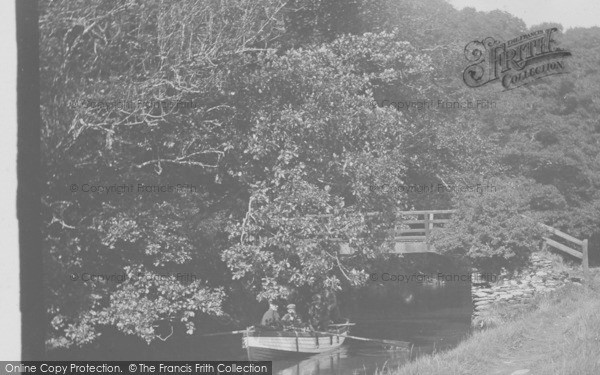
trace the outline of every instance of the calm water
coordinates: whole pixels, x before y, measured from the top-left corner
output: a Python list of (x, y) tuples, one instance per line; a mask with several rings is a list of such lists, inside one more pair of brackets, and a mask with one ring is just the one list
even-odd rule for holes
[[(472, 306), (469, 283), (452, 284), (404, 285), (389, 283), (373, 283), (350, 298), (353, 302), (346, 306), (346, 315), (356, 324), (351, 330), (350, 334), (355, 336), (404, 341), (410, 342), (413, 346), (412, 351), (402, 350), (389, 350), (379, 344), (347, 339), (344, 346), (335, 351), (295, 361), (273, 361), (274, 374), (287, 375), (372, 374), (377, 370), (385, 368), (395, 369), (420, 355), (449, 349), (455, 346), (470, 333)], [(444, 269), (446, 274), (461, 272), (451, 269), (445, 263), (425, 271), (435, 273)], [(390, 262), (389, 268), (392, 273), (396, 264)]]
[[(414, 344), (412, 352), (398, 349), (392, 350), (375, 343), (347, 339), (343, 346), (331, 352), (305, 358), (273, 361), (274, 374), (287, 375), (372, 374), (377, 370), (385, 367), (395, 369), (421, 354), (451, 348), (461, 341), (470, 330), (470, 306), (422, 311), (414, 311), (410, 314), (375, 314), (368, 312), (353, 317), (352, 321), (356, 323), (349, 334), (356, 336), (404, 341)], [(180, 335), (189, 342), (176, 341), (160, 342), (147, 345), (132, 337), (125, 337), (121, 334), (115, 333), (111, 335), (106, 335), (95, 344), (78, 350), (74, 349), (54, 353), (50, 359), (93, 360), (247, 360), (246, 353), (242, 346), (242, 335), (229, 335), (210, 338)]]
[[(395, 369), (418, 355), (451, 348), (461, 341), (468, 334), (470, 327), (470, 311), (461, 311), (461, 309), (437, 310), (428, 316), (424, 314), (417, 316), (393, 319), (359, 320), (350, 334), (358, 336), (408, 341), (414, 344), (412, 352), (400, 349), (392, 350), (386, 348), (379, 344), (348, 339), (342, 347), (334, 351), (306, 358), (302, 360), (273, 361), (274, 374), (287, 375), (318, 375), (341, 374), (360, 374), (369, 375), (385, 367)], [(468, 313), (467, 317), (463, 312)]]
[[(279, 360), (273, 362), (274, 374), (287, 375), (371, 374), (384, 368), (395, 369), (420, 355), (454, 347), (469, 333), (472, 304), (469, 283), (437, 285), (398, 284), (376, 282), (371, 284), (359, 291), (350, 293), (342, 297), (342, 314), (355, 323), (350, 332), (354, 336), (410, 342), (413, 346), (412, 351), (385, 348), (380, 344), (347, 339), (343, 346), (334, 351), (300, 359)], [(165, 342), (157, 340), (150, 345), (133, 336), (127, 336), (108, 327), (101, 337), (92, 344), (81, 348), (72, 348), (49, 353), (49, 359), (88, 360), (246, 360), (246, 351), (242, 347), (242, 335), (228, 335), (209, 337), (198, 335), (187, 335), (183, 332), (175, 332), (173, 339)], [(421, 272), (437, 272), (441, 269), (448, 273), (449, 266), (445, 264), (435, 265)], [(212, 330), (228, 331), (244, 327), (234, 327), (218, 329), (213, 326)], [(392, 273), (398, 264), (388, 261), (389, 269)], [(209, 330), (211, 327), (198, 327), (200, 332)], [(256, 317), (263, 313), (258, 310)], [(425, 264), (432, 264), (430, 259)]]
[(349, 344), (342, 347), (334, 351), (314, 356), (301, 361), (278, 361), (273, 363), (273, 374), (288, 375), (362, 374), (372, 374), (376, 369), (380, 369), (384, 366), (397, 367), (407, 361), (409, 356), (408, 352), (401, 350), (385, 350), (380, 345), (358, 344), (359, 345)]
[[(273, 374), (286, 375), (309, 375), (354, 374), (369, 375), (385, 367), (395, 369), (420, 355), (451, 348), (458, 344), (470, 331), (470, 306), (434, 310), (429, 312), (423, 311), (400, 317), (391, 317), (375, 316), (367, 312), (363, 316), (352, 319), (356, 324), (349, 333), (355, 336), (405, 341), (414, 344), (412, 351), (401, 349), (389, 349), (380, 344), (347, 339), (343, 346), (330, 352), (299, 359), (278, 360), (273, 362)], [(247, 360), (246, 354), (241, 344), (241, 335), (220, 338), (211, 342), (211, 347), (217, 349), (219, 360)], [(212, 352), (201, 359), (216, 358)]]

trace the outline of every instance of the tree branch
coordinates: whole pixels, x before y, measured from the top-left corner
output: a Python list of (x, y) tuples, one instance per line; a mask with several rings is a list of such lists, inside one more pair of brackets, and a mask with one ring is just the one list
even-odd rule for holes
[[(158, 164), (160, 167), (160, 163), (170, 163), (182, 165), (199, 166), (207, 168), (214, 168), (218, 167), (218, 163), (220, 159), (224, 153), (218, 150), (210, 150), (204, 151), (196, 152), (173, 159), (164, 159), (162, 158), (150, 160), (140, 164), (135, 165), (138, 169), (152, 164)], [(193, 156), (205, 154), (209, 154), (210, 153), (215, 153), (219, 155), (218, 157), (217, 164), (213, 165), (204, 163), (198, 161), (186, 160)]]

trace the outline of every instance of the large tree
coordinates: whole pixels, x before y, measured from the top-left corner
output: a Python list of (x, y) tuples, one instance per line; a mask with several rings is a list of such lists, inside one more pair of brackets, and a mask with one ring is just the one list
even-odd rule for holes
[[(249, 56), (270, 46), (281, 32), (283, 2), (274, 0), (256, 1), (186, 1), (174, 3), (159, 1), (64, 1), (42, 2), (40, 28), (44, 174), (45, 261), (48, 311), (51, 325), (49, 344), (54, 347), (88, 343), (99, 334), (97, 326), (111, 325), (149, 341), (157, 337), (159, 325), (184, 324), (189, 332), (194, 332), (194, 314), (222, 315), (223, 286), (228, 274), (219, 259), (219, 249), (226, 245), (227, 237), (224, 233), (228, 212), (236, 209), (234, 197), (240, 194), (240, 185), (230, 179), (245, 141), (244, 110), (236, 107), (236, 98), (228, 87), (237, 75), (244, 74)], [(71, 282), (68, 276), (78, 277), (84, 274), (126, 274), (123, 282)], [(121, 194), (84, 192), (94, 186), (133, 185), (133, 190)], [(153, 186), (180, 184), (182, 188), (167, 192), (138, 190), (138, 184)], [(174, 275), (193, 272), (198, 278), (184, 281)]]

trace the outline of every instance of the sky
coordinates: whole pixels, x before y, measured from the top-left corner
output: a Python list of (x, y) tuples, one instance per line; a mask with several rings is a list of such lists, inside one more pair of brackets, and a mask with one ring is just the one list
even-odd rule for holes
[(530, 27), (545, 22), (557, 22), (562, 24), (565, 30), (572, 27), (585, 27), (600, 26), (600, 0), (446, 0), (459, 10), (465, 7), (472, 7), (479, 11), (489, 11), (497, 9), (506, 11), (523, 20), (529, 28)]

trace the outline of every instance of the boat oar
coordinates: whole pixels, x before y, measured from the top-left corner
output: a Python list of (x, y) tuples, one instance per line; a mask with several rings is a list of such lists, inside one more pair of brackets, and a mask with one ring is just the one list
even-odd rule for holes
[(343, 334), (338, 334), (329, 332), (325, 332), (313, 331), (316, 333), (326, 335), (336, 335), (334, 336), (344, 337), (356, 340), (372, 342), (399, 347), (408, 349), (412, 345), (408, 342), (399, 341), (393, 340), (381, 339), (377, 339), (362, 337), (355, 336)]
[(212, 333), (200, 335), (203, 336), (217, 336), (235, 334), (239, 334), (244, 333), (249, 331), (246, 328), (245, 330), (241, 330), (225, 332)]

